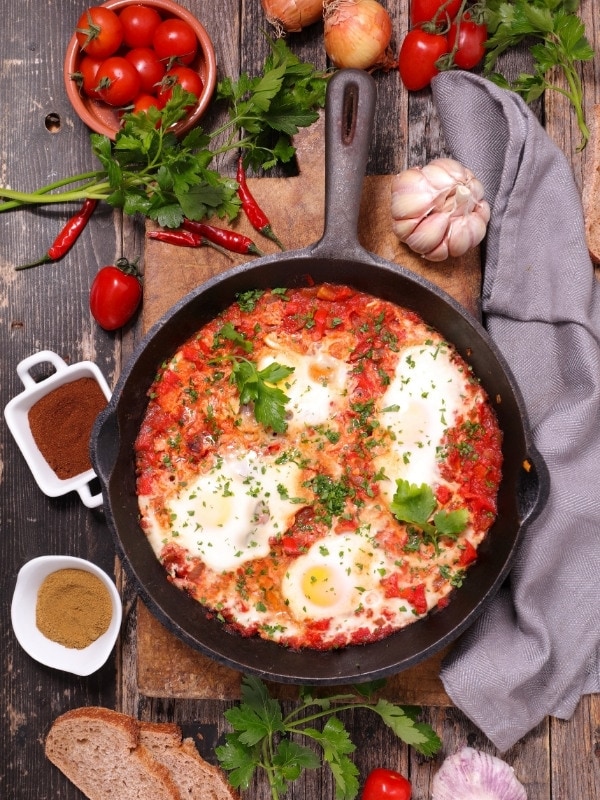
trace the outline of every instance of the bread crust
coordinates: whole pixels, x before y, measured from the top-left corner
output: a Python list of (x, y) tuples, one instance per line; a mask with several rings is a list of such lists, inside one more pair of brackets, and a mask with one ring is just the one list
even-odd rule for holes
[(589, 254), (595, 265), (600, 265), (600, 103), (593, 106), (590, 120), (591, 136), (588, 146), (591, 153), (590, 166), (586, 169), (582, 194), (586, 238)]
[(209, 763), (200, 755), (192, 738), (183, 739), (181, 730), (177, 725), (146, 722), (139, 722), (140, 743), (147, 747), (156, 759), (166, 766), (177, 785), (182, 798), (193, 800), (238, 800), (239, 796), (229, 784), (223, 772), (217, 767)]
[(56, 766), (91, 800), (149, 800), (239, 800), (239, 796), (229, 784), (223, 772), (203, 759), (191, 738), (184, 740), (180, 726), (173, 723), (141, 722), (134, 718), (108, 708), (91, 706), (73, 709), (64, 713), (55, 720), (46, 736), (45, 753), (49, 760)]

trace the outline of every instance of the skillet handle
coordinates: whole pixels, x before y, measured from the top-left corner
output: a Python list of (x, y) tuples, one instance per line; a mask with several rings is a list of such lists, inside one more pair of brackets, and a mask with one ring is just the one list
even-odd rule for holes
[(364, 260), (372, 260), (370, 254), (359, 244), (357, 233), (362, 189), (372, 135), (376, 98), (376, 85), (374, 80), (365, 70), (343, 69), (333, 75), (327, 88), (326, 106), (325, 187), (325, 219), (324, 234), (313, 250), (313, 255), (341, 257), (356, 256)]

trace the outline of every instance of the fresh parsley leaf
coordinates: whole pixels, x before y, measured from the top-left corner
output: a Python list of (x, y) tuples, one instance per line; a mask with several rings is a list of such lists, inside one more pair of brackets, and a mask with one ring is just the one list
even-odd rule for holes
[[(418, 721), (419, 708), (412, 706), (396, 706), (387, 700), (367, 701), (364, 695), (382, 686), (382, 682), (370, 685), (365, 692), (361, 687), (352, 688), (356, 693), (317, 697), (310, 688), (301, 687), (299, 703), (284, 717), (279, 703), (269, 695), (266, 685), (256, 677), (243, 676), (240, 705), (226, 711), (225, 716), (233, 730), (226, 734), (225, 744), (216, 748), (215, 752), (222, 768), (228, 772), (228, 779), (234, 788), (248, 789), (257, 770), (261, 770), (267, 778), (273, 800), (281, 797), (300, 776), (304, 769), (316, 769), (324, 765), (330, 769), (335, 782), (337, 800), (354, 800), (359, 792), (358, 769), (350, 757), (356, 748), (337, 712), (359, 708), (371, 709), (403, 741), (425, 756), (434, 755), (441, 747), (441, 740), (430, 726)], [(321, 750), (320, 758), (312, 747), (299, 743), (300, 737), (306, 739)], [(319, 721), (324, 722), (321, 727), (314, 724)]]
[(236, 298), (236, 301), (241, 310), (245, 312), (252, 312), (260, 299), (264, 295), (264, 290), (255, 289), (257, 290), (251, 290), (238, 294)]
[[(574, 109), (582, 138), (578, 151), (586, 146), (590, 134), (583, 112), (583, 91), (579, 70), (579, 62), (593, 60), (594, 52), (586, 36), (585, 25), (577, 15), (579, 0), (486, 0), (485, 14), (489, 35), (486, 46), (488, 51), (484, 61), (484, 75), (499, 85), (517, 92), (529, 103), (536, 99), (546, 90), (558, 91), (566, 96)], [(524, 41), (528, 43), (533, 60), (533, 72), (521, 74), (511, 82), (495, 71), (498, 59), (507, 50), (518, 45)], [(554, 82), (557, 70), (564, 76), (564, 85)]]
[(288, 428), (285, 419), (285, 406), (289, 402), (289, 398), (276, 384), (288, 377), (295, 369), (275, 362), (259, 371), (255, 364), (246, 359), (238, 359), (232, 355), (231, 359), (233, 363), (232, 378), (238, 389), (242, 406), (253, 403), (255, 419), (266, 428), (270, 428), (277, 433), (283, 433)]
[(433, 490), (426, 484), (416, 485), (400, 478), (396, 482), (397, 487), (389, 509), (399, 521), (407, 523), (418, 528), (422, 531), (424, 540), (432, 544), (439, 553), (439, 540), (443, 535), (455, 539), (465, 528), (470, 518), (466, 508), (449, 511), (441, 510), (434, 514), (437, 503)]
[(400, 479), (396, 481), (397, 488), (390, 506), (392, 513), (401, 521), (412, 523), (421, 526), (425, 524), (434, 511), (436, 504), (435, 496), (431, 488), (425, 484), (418, 486), (405, 480)]
[(441, 740), (429, 726), (416, 721), (415, 716), (416, 709), (409, 709), (396, 706), (384, 699), (380, 699), (372, 710), (379, 715), (386, 725), (392, 729), (396, 735), (420, 753), (426, 756), (433, 756), (441, 747)]
[[(114, 142), (107, 137), (93, 133), (90, 138), (92, 153), (99, 160), (100, 169), (60, 181), (64, 189), (53, 194), (52, 202), (82, 200), (86, 198), (101, 200), (130, 214), (142, 214), (168, 228), (179, 227), (184, 217), (196, 220), (213, 217), (233, 219), (239, 215), (241, 206), (235, 180), (221, 174), (211, 166), (217, 157), (233, 150), (243, 152), (245, 165), (265, 170), (290, 162), (295, 154), (292, 138), (300, 128), (313, 124), (325, 102), (327, 75), (295, 56), (283, 39), (270, 42), (270, 52), (259, 75), (242, 74), (236, 82), (227, 77), (218, 85), (214, 100), (227, 104), (228, 122), (213, 131), (206, 131), (197, 125), (178, 141), (171, 127), (184, 117), (193, 98), (178, 85), (174, 86), (171, 97), (162, 110), (152, 108), (147, 112), (125, 113)], [(20, 203), (42, 205), (48, 201), (46, 192), (20, 193), (27, 199)]]
[(220, 328), (215, 337), (215, 346), (219, 345), (221, 339), (225, 339), (234, 343), (247, 353), (252, 352), (253, 348), (253, 343), (243, 334), (237, 331), (231, 322), (227, 322)]

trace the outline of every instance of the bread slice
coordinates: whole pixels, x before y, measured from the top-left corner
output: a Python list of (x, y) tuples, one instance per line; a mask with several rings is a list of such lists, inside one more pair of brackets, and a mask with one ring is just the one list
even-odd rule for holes
[(140, 742), (140, 734), (137, 721), (130, 717), (107, 708), (97, 707), (85, 707), (71, 710), (57, 718), (52, 725), (46, 739), (45, 748), (46, 756), (91, 800), (181, 800), (177, 787), (168, 770), (152, 756)]
[(182, 730), (175, 724), (139, 722), (140, 744), (148, 750), (156, 760), (168, 769), (177, 786), (182, 800), (237, 800), (239, 796), (228, 783), (222, 771), (202, 758), (191, 738), (182, 739)]
[(595, 265), (600, 265), (600, 104), (595, 104), (592, 108), (589, 121), (591, 136), (588, 146), (589, 158), (583, 181), (582, 198), (584, 214), (586, 240), (590, 256)]

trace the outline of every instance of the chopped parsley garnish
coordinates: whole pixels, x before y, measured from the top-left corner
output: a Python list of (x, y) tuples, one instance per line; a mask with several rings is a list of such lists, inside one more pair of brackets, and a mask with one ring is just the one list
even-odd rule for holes
[(346, 501), (348, 497), (352, 496), (353, 491), (349, 484), (345, 481), (336, 481), (328, 475), (319, 473), (303, 485), (311, 490), (315, 493), (317, 500), (318, 508), (317, 512), (322, 520), (327, 524), (331, 524), (332, 518), (336, 516), (340, 516), (344, 510)]

